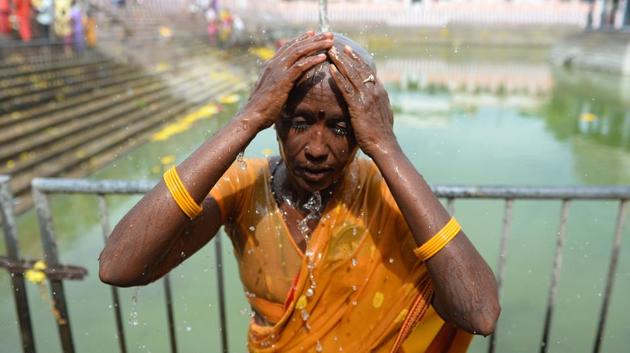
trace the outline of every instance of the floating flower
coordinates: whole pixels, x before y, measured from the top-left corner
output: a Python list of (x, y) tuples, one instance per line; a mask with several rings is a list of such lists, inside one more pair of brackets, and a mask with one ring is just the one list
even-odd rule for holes
[(580, 115), (580, 120), (588, 123), (598, 120), (598, 116), (592, 113), (588, 112), (585, 112)]
[(40, 284), (46, 279), (46, 275), (44, 271), (47, 267), (44, 261), (40, 260), (33, 265), (33, 268), (29, 269), (24, 272), (24, 277), (29, 281), (35, 284)]
[(171, 154), (172, 155), (166, 155), (160, 158), (160, 161), (162, 165), (171, 165), (175, 160), (175, 156)]
[(227, 95), (223, 95), (218, 98), (218, 102), (222, 104), (233, 104), (239, 101), (240, 100), (240, 96), (236, 94), (231, 94)]
[(266, 47), (257, 47), (259, 48), (254, 48), (250, 49), (250, 52), (260, 58), (261, 60), (266, 61), (270, 59), (274, 56), (275, 52), (274, 50)]

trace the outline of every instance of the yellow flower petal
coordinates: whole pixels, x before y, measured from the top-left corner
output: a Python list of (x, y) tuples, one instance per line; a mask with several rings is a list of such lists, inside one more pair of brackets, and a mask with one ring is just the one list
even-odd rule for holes
[(173, 155), (166, 155), (160, 158), (160, 163), (161, 161), (162, 165), (168, 165), (172, 164), (175, 160), (175, 156)]
[(273, 154), (273, 150), (269, 148), (266, 148), (261, 151), (261, 153), (266, 157), (267, 157)]
[(46, 263), (42, 260), (38, 260), (38, 261), (34, 263), (33, 268), (33, 269), (41, 271), (45, 270), (47, 267)]
[(29, 269), (24, 272), (24, 277), (29, 281), (35, 284), (39, 284), (43, 282), (45, 280), (46, 276), (44, 272), (37, 270)]
[(218, 102), (222, 104), (233, 104), (239, 101), (240, 100), (240, 96), (236, 94), (231, 94), (229, 95), (225, 95), (221, 96), (218, 98)]
[(274, 50), (266, 47), (261, 47), (257, 48), (254, 48), (250, 49), (250, 52), (259, 57), (261, 60), (266, 61), (270, 59), (274, 56), (275, 52)]

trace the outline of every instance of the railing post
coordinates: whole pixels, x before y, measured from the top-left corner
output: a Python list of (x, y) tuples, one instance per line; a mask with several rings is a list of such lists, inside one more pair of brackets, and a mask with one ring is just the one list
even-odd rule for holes
[[(505, 208), (500, 243), (500, 250), (496, 277), (497, 275), (497, 289), (500, 303), (501, 301), (501, 294), (503, 286), (503, 282), (505, 275), (508, 247), (508, 242), (511, 232), (512, 213), (513, 203), (513, 199), (506, 199)], [(494, 353), (496, 348), (497, 329), (495, 329), (494, 333), (490, 336), (488, 350), (489, 353)]]
[(168, 273), (164, 277), (163, 282), (165, 294), (166, 307), (167, 311), (167, 316), (169, 336), (171, 351), (171, 353), (177, 353), (177, 345), (175, 329), (175, 323), (173, 307), (172, 298), (172, 292), (170, 282), (170, 277)]
[[(34, 353), (36, 352), (27, 294), (23, 273), (10, 272), (12, 287), (16, 308), (22, 344), (22, 349), (24, 353)], [(9, 187), (9, 178), (5, 176), (0, 176), (0, 211), (1, 215), (0, 219), (3, 226), (5, 243), (7, 251), (7, 255), (10, 260), (17, 262), (20, 260), (17, 230), (13, 209), (13, 197)]]
[[(111, 290), (114, 311), (117, 331), (117, 336), (119, 344), (120, 353), (127, 353), (127, 348), (123, 323), (118, 288), (114, 286), (110, 286)], [(98, 199), (100, 218), (104, 242), (106, 243), (108, 238), (111, 233), (109, 218), (106, 201), (104, 194), (99, 194)]]
[(599, 353), (601, 348), (606, 320), (609, 306), (611, 293), (613, 288), (618, 261), (619, 253), (621, 248), (622, 238), (622, 232), (625, 221), (625, 213), (626, 207), (629, 201), (623, 199), (620, 203), (617, 219), (613, 244), (607, 277), (606, 285), (603, 298), (602, 306), (600, 310), (600, 314), (595, 342), (593, 350), (593, 353)]
[(228, 353), (229, 349), (228, 344), (226, 318), (225, 295), (224, 282), (224, 274), (222, 254), (222, 246), (220, 234), (217, 234), (214, 239), (215, 253), (215, 260), (217, 279), (217, 287), (219, 299), (220, 330), (221, 338), (221, 353)]
[(545, 353), (548, 351), (549, 341), (549, 334), (554, 311), (557, 293), (557, 286), (559, 281), (562, 263), (562, 256), (564, 244), (566, 237), (566, 232), (570, 202), (572, 202), (568, 199), (563, 199), (560, 223), (557, 235), (557, 239), (552, 271), (551, 281), (548, 294), (548, 302), (545, 317), (543, 335), (540, 346), (540, 352)]
[[(39, 190), (33, 183), (32, 193), (38, 218), (41, 238), (44, 250), (45, 260), (48, 266), (59, 266), (59, 260), (57, 246), (54, 232), (51, 212), (46, 194)], [(64, 353), (73, 353), (75, 352), (66, 301), (63, 283), (62, 279), (49, 279), (51, 293), (54, 305), (54, 315), (55, 315), (62, 347)]]

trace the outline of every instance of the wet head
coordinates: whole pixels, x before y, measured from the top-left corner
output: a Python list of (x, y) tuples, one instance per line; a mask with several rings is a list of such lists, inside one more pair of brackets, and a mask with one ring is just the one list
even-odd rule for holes
[(297, 82), (289, 97), (282, 116), (276, 125), (276, 129), (282, 157), (287, 170), (287, 174), (293, 186), (310, 193), (327, 189), (342, 176), (345, 168), (353, 158), (356, 151), (356, 145), (351, 129), (349, 113), (341, 95), (330, 74), (330, 65), (327, 61), (310, 70)]
[[(276, 125), (276, 129), (282, 157), (287, 170), (287, 177), (294, 188), (309, 193), (328, 189), (343, 176), (346, 167), (355, 156), (357, 149), (350, 122), (350, 118), (346, 104), (330, 73), (331, 61), (326, 61), (310, 69), (298, 80), (290, 94), (281, 118)], [(372, 57), (356, 43), (340, 34), (334, 33), (334, 46), (342, 52), (345, 45), (350, 46), (356, 54), (374, 68)]]

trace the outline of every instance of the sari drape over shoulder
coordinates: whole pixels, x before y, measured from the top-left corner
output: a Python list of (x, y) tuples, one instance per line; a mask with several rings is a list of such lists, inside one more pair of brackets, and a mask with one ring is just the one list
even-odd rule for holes
[(417, 259), (413, 252), (416, 247), (413, 237), (385, 182), (373, 162), (359, 159), (352, 162), (322, 214), (318, 225), (311, 233), (306, 257), (295, 243), (271, 191), (271, 174), (268, 159), (237, 160), (209, 193), (219, 204), (226, 231), (233, 244), (247, 298), (256, 314), (268, 324), (251, 319), (248, 336), (248, 347), (251, 352), (442, 352), (465, 352), (472, 336), (445, 323), (431, 307), (433, 287), (425, 265)]

